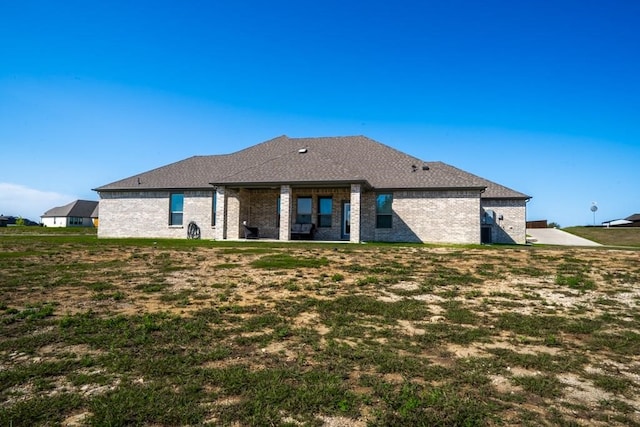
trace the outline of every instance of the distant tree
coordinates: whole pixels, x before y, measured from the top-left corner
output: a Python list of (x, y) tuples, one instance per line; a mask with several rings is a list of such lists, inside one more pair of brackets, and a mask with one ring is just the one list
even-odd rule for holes
[(558, 223), (554, 222), (550, 222), (549, 224), (548, 222), (548, 228), (556, 228), (560, 229), (561, 227)]

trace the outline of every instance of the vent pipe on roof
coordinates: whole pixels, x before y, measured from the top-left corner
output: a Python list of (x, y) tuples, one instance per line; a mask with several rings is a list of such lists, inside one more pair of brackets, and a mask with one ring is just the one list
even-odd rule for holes
[(422, 170), (425, 171), (429, 170), (429, 166), (425, 164), (425, 165), (422, 166)]
[(307, 153), (307, 148), (302, 148), (298, 150), (298, 153), (301, 154)]

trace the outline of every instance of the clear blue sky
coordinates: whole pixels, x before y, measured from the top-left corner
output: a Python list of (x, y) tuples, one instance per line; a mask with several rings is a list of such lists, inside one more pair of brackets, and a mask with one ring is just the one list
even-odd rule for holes
[(533, 196), (528, 205), (528, 219), (548, 219), (564, 226), (592, 224), (591, 203), (598, 202), (597, 222), (624, 217), (640, 211), (640, 1), (355, 1), (132, 1), (0, 1), (0, 214), (21, 216), (36, 220), (46, 210), (80, 198), (98, 200), (92, 188), (194, 155), (229, 153), (283, 134), (293, 137), (314, 136), (365, 135), (427, 161), (442, 161)]

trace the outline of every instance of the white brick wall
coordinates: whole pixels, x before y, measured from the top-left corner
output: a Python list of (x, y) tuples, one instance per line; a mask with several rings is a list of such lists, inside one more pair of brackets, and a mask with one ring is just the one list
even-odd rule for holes
[(494, 210), (496, 218), (495, 224), (492, 228), (492, 242), (497, 243), (507, 243), (526, 244), (526, 200), (520, 200), (488, 199), (482, 199), (481, 205), (483, 209)]
[(225, 194), (226, 190), (224, 186), (220, 186), (215, 189), (216, 204), (215, 221), (214, 231), (213, 235), (213, 239), (218, 240), (222, 240), (226, 238), (226, 231), (224, 226), (226, 219), (226, 211)]
[[(321, 188), (311, 189), (283, 186), (282, 190), (258, 189), (237, 191), (222, 187), (209, 191), (184, 191), (183, 226), (169, 226), (169, 192), (106, 192), (101, 194), (99, 237), (112, 237), (186, 238), (188, 223), (193, 220), (200, 227), (202, 239), (235, 239), (244, 237), (242, 221), (247, 220), (250, 225), (259, 227), (261, 237), (289, 239), (288, 229), (277, 227), (277, 197), (282, 197), (281, 224), (286, 225), (288, 216), (295, 222), (297, 196), (312, 196), (313, 212), (312, 221), (317, 223), (317, 196), (331, 195), (333, 199), (332, 227), (318, 229), (317, 240), (339, 240), (341, 231), (342, 201), (351, 201), (352, 229), (351, 241), (357, 241), (357, 217), (360, 217), (359, 238), (363, 241), (421, 242), (446, 243), (480, 243), (480, 207), (495, 211), (497, 219), (502, 214), (502, 220), (497, 220), (492, 235), (494, 242), (524, 244), (526, 240), (526, 201), (519, 200), (481, 199), (479, 193), (472, 191), (393, 191), (392, 229), (376, 229), (376, 191), (361, 192), (361, 188)], [(212, 226), (212, 204), (215, 193), (217, 198), (216, 227)], [(359, 197), (361, 204), (359, 211), (356, 201)], [(222, 228), (223, 218), (227, 229)]]
[(285, 241), (290, 239), (291, 210), (291, 189), (289, 185), (282, 185), (280, 191), (281, 202), (280, 211), (280, 220), (279, 235), (279, 239)]
[(361, 205), (362, 201), (361, 196), (361, 184), (351, 184), (350, 205), (350, 243), (359, 243), (361, 240)]
[(190, 221), (195, 221), (201, 230), (201, 238), (206, 239), (214, 239), (214, 230), (212, 226), (212, 205), (213, 191), (183, 191), (184, 197), (183, 226), (169, 226), (170, 192), (166, 191), (158, 192), (109, 192), (101, 193), (100, 208), (100, 221), (98, 232), (98, 237), (116, 237), (187, 238), (187, 227)]
[(368, 192), (363, 194), (362, 219), (362, 227), (361, 236), (363, 241), (427, 242), (434, 243), (480, 243), (480, 194), (476, 191), (394, 191), (393, 196), (393, 206), (392, 228), (388, 229), (376, 229), (376, 192)]
[(240, 215), (241, 201), (241, 196), (238, 191), (227, 188), (226, 191), (226, 239), (237, 239), (244, 236), (244, 232), (240, 235), (241, 221)]

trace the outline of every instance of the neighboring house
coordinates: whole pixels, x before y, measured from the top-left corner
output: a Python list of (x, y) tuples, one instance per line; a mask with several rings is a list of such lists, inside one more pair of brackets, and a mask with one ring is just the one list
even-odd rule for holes
[(640, 213), (636, 213), (624, 219), (631, 222), (630, 226), (635, 227), (640, 227)]
[(529, 196), (440, 162), (426, 162), (363, 136), (311, 138), (292, 138), (282, 136), (228, 155), (196, 156), (96, 188), (100, 196), (100, 237), (152, 237), (185, 238), (191, 222), (197, 224), (202, 237), (219, 240), (245, 238), (245, 223), (258, 230), (258, 237), (285, 240), (296, 238), (291, 229), (301, 230), (300, 224), (313, 224), (314, 240), (468, 243), (526, 243), (525, 216)]
[(640, 227), (640, 214), (636, 213), (626, 218), (606, 221), (601, 224), (606, 227)]
[(95, 227), (98, 223), (98, 212), (99, 202), (95, 201), (77, 200), (64, 206), (52, 208), (46, 212), (41, 216), (42, 224), (47, 227)]
[(618, 219), (614, 220), (611, 220), (603, 222), (602, 221), (602, 225), (608, 228), (611, 227), (631, 226), (632, 222), (624, 219)]

